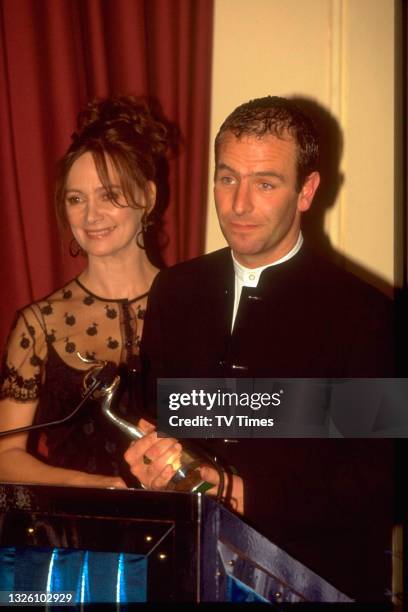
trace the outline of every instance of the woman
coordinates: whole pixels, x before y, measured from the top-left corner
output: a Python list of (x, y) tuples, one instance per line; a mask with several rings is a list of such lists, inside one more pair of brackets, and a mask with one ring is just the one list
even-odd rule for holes
[[(5, 430), (62, 419), (80, 402), (83, 377), (89, 366), (77, 356), (114, 362), (119, 368), (128, 394), (132, 395), (132, 371), (136, 370), (147, 295), (157, 271), (145, 254), (143, 238), (156, 197), (156, 172), (168, 146), (168, 133), (165, 125), (155, 118), (144, 100), (127, 97), (92, 102), (78, 118), (79, 128), (68, 151), (59, 164), (56, 189), (56, 210), (59, 223), (72, 232), (71, 254), (85, 253), (88, 262), (80, 276), (46, 298), (28, 306), (19, 312), (10, 336), (3, 363), (0, 390), (0, 429)], [(0, 480), (72, 485), (124, 487), (128, 470), (122, 457), (129, 443), (101, 414), (98, 401), (87, 403), (72, 421), (46, 430), (46, 452), (38, 452), (38, 437), (24, 433), (0, 438)], [(164, 460), (173, 453), (176, 442), (172, 441), (171, 448), (166, 448)], [(122, 416), (128, 413), (126, 402), (121, 405)]]

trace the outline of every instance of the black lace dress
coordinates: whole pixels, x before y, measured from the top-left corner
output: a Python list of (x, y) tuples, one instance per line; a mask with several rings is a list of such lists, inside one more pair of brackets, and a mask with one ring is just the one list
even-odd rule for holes
[[(119, 367), (124, 389), (119, 409), (121, 416), (133, 422), (137, 419), (137, 405), (139, 401), (139, 386), (137, 364), (147, 293), (132, 300), (109, 300), (94, 295), (75, 279), (46, 299), (36, 302), (19, 311), (10, 335), (3, 361), (0, 379), (0, 399), (9, 398), (15, 401), (17, 410), (19, 403), (39, 402), (34, 423), (43, 423), (60, 419), (69, 414), (81, 399), (82, 381), (88, 366), (81, 361), (76, 352), (91, 359), (100, 359), (114, 363)], [(29, 437), (28, 450), (51, 465), (105, 475), (119, 475), (129, 482), (130, 475), (122, 455), (130, 442), (102, 413), (98, 401), (89, 401), (73, 419), (65, 424), (47, 429), (41, 435), (32, 433)]]

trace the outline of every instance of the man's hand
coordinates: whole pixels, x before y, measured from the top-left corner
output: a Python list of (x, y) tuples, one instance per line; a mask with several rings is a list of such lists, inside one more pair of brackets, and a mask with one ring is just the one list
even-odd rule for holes
[[(181, 444), (175, 438), (159, 438), (153, 425), (141, 418), (137, 426), (147, 433), (142, 439), (132, 442), (124, 456), (130, 467), (132, 474), (137, 477), (144, 488), (154, 490), (164, 490), (180, 465), (180, 457), (182, 450)], [(235, 512), (243, 514), (244, 508), (244, 489), (242, 479), (236, 475), (232, 475), (232, 484), (231, 499), (225, 500)], [(199, 468), (202, 479), (215, 486), (207, 492), (211, 495), (216, 495), (219, 482), (218, 472), (212, 467), (205, 465)], [(225, 482), (223, 495), (224, 499), (229, 487), (229, 475), (225, 473)]]
[[(144, 488), (154, 490), (158, 490), (165, 489), (179, 466), (179, 459), (182, 448), (178, 441), (173, 438), (159, 438), (152, 424), (142, 419), (137, 425), (144, 431), (149, 432), (142, 439), (132, 442), (124, 456), (130, 467), (132, 474), (137, 477)], [(176, 468), (174, 470), (173, 463)]]
[[(224, 473), (225, 477), (224, 490), (222, 494), (222, 500), (226, 502), (231, 508), (233, 510), (238, 513), (243, 514), (244, 510), (244, 487), (242, 478), (236, 475), (231, 475)], [(200, 467), (200, 473), (203, 480), (215, 485), (213, 488), (206, 492), (210, 495), (217, 495), (217, 488), (219, 484), (219, 473), (212, 467), (206, 465), (204, 466)], [(225, 496), (228, 490), (229, 480), (232, 476), (232, 484), (231, 499), (225, 499)]]

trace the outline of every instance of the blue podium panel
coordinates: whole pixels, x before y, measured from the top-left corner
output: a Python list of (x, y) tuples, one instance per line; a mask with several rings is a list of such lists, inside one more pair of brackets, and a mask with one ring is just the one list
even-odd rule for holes
[(202, 545), (201, 558), (207, 560), (202, 566), (202, 601), (218, 601), (288, 603), (315, 602), (346, 603), (353, 601), (311, 570), (306, 567), (241, 520), (240, 518), (212, 500), (204, 501), (202, 515)]
[(169, 492), (157, 493), (141, 490), (91, 489), (2, 483), (0, 487), (0, 591), (72, 592), (76, 603), (189, 602), (346, 602), (351, 600), (247, 525), (237, 516), (206, 495)]
[(86, 551), (82, 550), (32, 547), (23, 548), (11, 547), (0, 548), (0, 591), (18, 592), (27, 591), (40, 591), (50, 593), (72, 592), (76, 603), (112, 603), (143, 602), (147, 601), (147, 556), (128, 553), (109, 553), (97, 551)]

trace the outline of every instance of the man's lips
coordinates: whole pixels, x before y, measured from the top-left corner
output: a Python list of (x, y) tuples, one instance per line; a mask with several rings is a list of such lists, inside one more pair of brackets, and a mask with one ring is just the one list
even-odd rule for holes
[(258, 224), (250, 223), (243, 223), (229, 222), (228, 224), (233, 231), (241, 232), (254, 230), (254, 229), (258, 227)]

